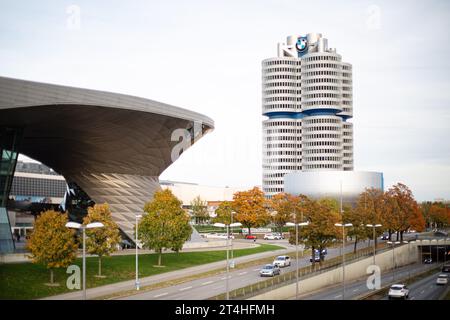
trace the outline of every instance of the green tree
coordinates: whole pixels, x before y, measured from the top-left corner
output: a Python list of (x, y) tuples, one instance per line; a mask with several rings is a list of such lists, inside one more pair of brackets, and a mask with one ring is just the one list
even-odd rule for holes
[(88, 253), (93, 254), (98, 256), (98, 276), (101, 277), (102, 258), (109, 255), (116, 250), (116, 246), (121, 240), (119, 229), (117, 225), (113, 220), (108, 204), (98, 204), (88, 208), (88, 214), (84, 217), (83, 222), (86, 225), (93, 222), (99, 222), (103, 223), (104, 227), (100, 228), (86, 229), (86, 246)]
[(192, 232), (192, 229), (189, 223), (190, 219), (188, 215), (182, 208), (182, 202), (177, 198), (173, 194), (169, 189), (159, 191), (155, 192), (153, 200), (147, 203), (144, 208), (144, 214), (139, 224), (138, 229), (141, 241), (145, 247), (155, 250), (158, 254), (158, 266), (161, 266), (162, 255), (163, 249), (170, 249), (177, 252), (181, 250), (183, 245), (189, 238)]
[(211, 220), (215, 223), (231, 224), (232, 219), (233, 205), (231, 201), (224, 201), (219, 204), (219, 205), (215, 212), (217, 216)]
[(40, 214), (35, 221), (33, 230), (27, 242), (26, 247), (31, 253), (30, 257), (33, 263), (43, 264), (50, 272), (50, 283), (54, 285), (54, 268), (63, 268), (68, 266), (76, 259), (78, 246), (74, 238), (75, 231), (65, 226), (68, 221), (68, 215), (52, 210), (48, 210)]
[(207, 209), (207, 202), (202, 200), (199, 195), (197, 197), (192, 200), (190, 204), (191, 204), (192, 215), (194, 216), (196, 224), (200, 224), (205, 222), (209, 220), (209, 215)]
[(236, 220), (241, 223), (244, 227), (248, 228), (249, 234), (251, 233), (251, 228), (256, 227), (265, 226), (270, 220), (270, 216), (267, 209), (267, 202), (265, 198), (264, 194), (259, 188), (255, 187), (253, 189), (246, 191), (236, 192), (233, 196), (233, 206), (236, 212)]

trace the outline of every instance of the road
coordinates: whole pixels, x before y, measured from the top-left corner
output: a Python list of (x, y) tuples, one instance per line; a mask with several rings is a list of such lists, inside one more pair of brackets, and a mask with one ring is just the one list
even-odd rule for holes
[[(160, 289), (143, 292), (124, 297), (117, 298), (123, 300), (177, 300), (181, 299), (190, 300), (200, 300), (209, 298), (226, 292), (226, 280), (225, 273), (217, 275), (210, 276), (176, 285)], [(259, 271), (262, 266), (253, 266), (251, 267), (230, 271), (229, 276), (229, 289), (231, 290), (249, 285), (255, 283), (268, 279), (259, 276)], [(341, 255), (341, 248), (330, 248), (326, 257), (328, 259)], [(291, 256), (291, 267), (282, 268), (281, 274), (283, 273), (295, 270), (296, 263), (295, 254)], [(310, 266), (309, 259), (310, 255), (299, 258), (299, 267)], [(349, 244), (346, 248), (346, 252), (351, 252), (353, 249), (353, 244)], [(367, 242), (358, 243), (358, 248), (367, 247)], [(270, 241), (265, 243), (278, 243)], [(293, 245), (291, 250), (296, 250)]]
[[(430, 265), (419, 264), (415, 264), (395, 269), (394, 273), (391, 271), (385, 273), (381, 275), (381, 287), (390, 283), (396, 279), (407, 279), (410, 274), (413, 275), (423, 271), (429, 269)], [(343, 292), (342, 282), (341, 284), (323, 288), (311, 294), (301, 296), (299, 299), (306, 300), (342, 300)], [(360, 278), (361, 279), (347, 283), (346, 286), (345, 299), (353, 299), (359, 296), (370, 292), (366, 283), (367, 277)]]
[[(436, 285), (436, 279), (441, 272), (436, 272), (431, 275), (424, 278), (416, 281), (408, 286), (410, 290), (409, 297), (410, 300), (438, 300), (440, 296), (446, 289), (446, 285)], [(387, 301), (388, 297), (387, 295), (381, 299)]]

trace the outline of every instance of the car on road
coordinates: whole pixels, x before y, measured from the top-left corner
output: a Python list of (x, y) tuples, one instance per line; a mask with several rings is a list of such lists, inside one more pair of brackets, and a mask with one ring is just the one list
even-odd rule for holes
[(407, 299), (409, 296), (409, 288), (404, 284), (395, 284), (391, 286), (388, 293), (388, 298), (389, 300), (394, 299)]
[(424, 264), (432, 264), (433, 262), (432, 258), (425, 258), (424, 260)]
[(277, 256), (273, 262), (273, 265), (277, 265), (279, 267), (286, 267), (291, 265), (291, 260), (289, 256)]
[[(319, 254), (315, 254), (314, 262), (315, 261), (316, 262), (320, 262), (321, 260), (321, 259)], [(313, 262), (312, 256), (310, 259), (310, 262)]]
[(450, 273), (450, 264), (445, 264), (442, 268), (442, 272), (446, 273)]
[(439, 285), (447, 285), (448, 283), (448, 278), (449, 278), (447, 274), (439, 274), (439, 275), (436, 280), (436, 284)]
[(272, 277), (280, 274), (280, 268), (276, 265), (270, 264), (266, 264), (260, 271), (260, 276), (262, 277), (266, 276), (270, 276)]
[(381, 240), (389, 240), (389, 235), (388, 234), (384, 234), (381, 236)]
[(277, 232), (273, 232), (273, 234), (280, 237), (280, 239), (285, 239), (284, 235), (281, 233)]
[(256, 239), (258, 238), (254, 235), (247, 234), (245, 237), (245, 239)]
[(280, 240), (282, 239), (281, 236), (274, 233), (269, 233), (264, 235), (264, 240)]

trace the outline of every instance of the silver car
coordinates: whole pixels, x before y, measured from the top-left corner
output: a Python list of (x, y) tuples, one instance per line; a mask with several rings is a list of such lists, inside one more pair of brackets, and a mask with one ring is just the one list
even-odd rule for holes
[(440, 274), (436, 280), (436, 284), (439, 285), (447, 285), (448, 283), (448, 275), (446, 274)]
[(260, 270), (260, 276), (262, 277), (266, 276), (270, 276), (272, 277), (280, 274), (280, 269), (277, 265), (267, 264)]

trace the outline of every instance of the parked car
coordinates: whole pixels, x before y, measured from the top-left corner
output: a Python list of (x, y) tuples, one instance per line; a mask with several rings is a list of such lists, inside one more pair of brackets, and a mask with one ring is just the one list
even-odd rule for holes
[(424, 264), (432, 264), (433, 262), (432, 258), (425, 258), (424, 260)]
[(391, 299), (397, 298), (406, 299), (409, 297), (409, 290), (407, 286), (403, 284), (395, 284), (391, 286), (388, 293), (388, 298)]
[(280, 256), (276, 257), (273, 263), (273, 265), (276, 265), (280, 267), (286, 267), (291, 265), (291, 260), (289, 256)]
[(280, 269), (277, 265), (267, 264), (260, 270), (260, 275), (261, 277), (266, 276), (270, 276), (272, 277), (280, 274)]
[(245, 239), (256, 239), (258, 238), (254, 235), (247, 234), (245, 237)]
[(436, 280), (436, 284), (439, 285), (447, 285), (448, 283), (448, 275), (446, 274), (440, 274)]
[(274, 233), (269, 233), (264, 235), (264, 240), (281, 240), (281, 236), (278, 235)]

